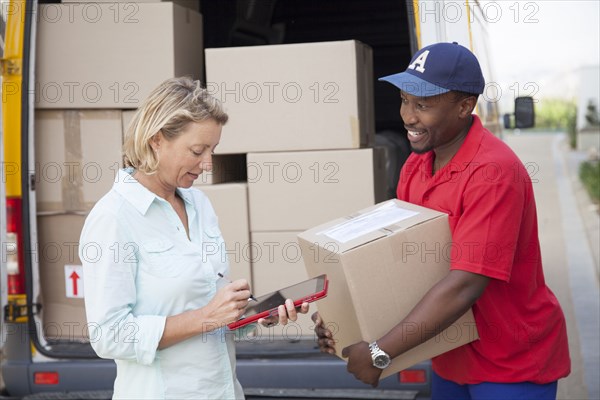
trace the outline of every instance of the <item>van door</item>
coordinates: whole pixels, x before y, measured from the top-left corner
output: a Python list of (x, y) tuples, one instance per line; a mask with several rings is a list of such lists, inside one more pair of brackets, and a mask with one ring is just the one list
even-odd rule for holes
[[(4, 139), (3, 135), (2, 124), (0, 124), (0, 164), (1, 168), (0, 173), (0, 352), (4, 346), (5, 338), (4, 309), (8, 302), (7, 287), (7, 241), (6, 196), (4, 166)], [(4, 48), (6, 27), (5, 2), (0, 0), (0, 59), (2, 59), (4, 54)], [(2, 108), (0, 104), (0, 121), (2, 121)], [(0, 95), (4, 94), (0, 88)]]
[[(4, 337), (4, 309), (7, 304), (7, 265), (7, 255), (6, 214), (6, 200), (4, 178), (0, 179), (0, 242), (1, 246), (0, 253), (0, 327), (0, 352), (2, 349), (5, 341)], [(4, 153), (3, 144), (3, 137), (1, 127), (0, 128), (0, 161), (2, 158)], [(0, 176), (4, 177), (4, 170), (0, 171)], [(0, 113), (2, 112), (0, 107)], [(1, 162), (0, 165), (4, 165)]]

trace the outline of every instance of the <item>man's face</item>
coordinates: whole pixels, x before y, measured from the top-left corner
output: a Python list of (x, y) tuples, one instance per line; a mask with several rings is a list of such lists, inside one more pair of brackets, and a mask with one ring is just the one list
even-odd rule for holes
[(401, 91), (401, 103), (400, 114), (408, 133), (408, 137), (412, 150), (419, 154), (433, 150), (440, 151), (448, 147), (464, 137), (465, 122), (464, 118), (470, 115), (475, 101), (474, 97), (466, 98), (456, 93), (451, 92), (429, 97), (417, 97)]

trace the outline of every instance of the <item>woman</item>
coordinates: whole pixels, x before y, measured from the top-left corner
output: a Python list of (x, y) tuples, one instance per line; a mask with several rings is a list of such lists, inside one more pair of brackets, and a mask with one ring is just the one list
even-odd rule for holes
[[(154, 90), (137, 111), (127, 131), (124, 147), (124, 158), (127, 168), (119, 171), (113, 187), (95, 206), (86, 220), (80, 239), (80, 256), (84, 266), (85, 302), (92, 346), (100, 357), (114, 359), (117, 365), (117, 376), (114, 387), (114, 398), (195, 398), (219, 399), (244, 398), (235, 374), (235, 349), (232, 334), (225, 326), (241, 317), (251, 296), (248, 281), (241, 279), (230, 283), (226, 278), (229, 271), (223, 240), (213, 208), (203, 192), (189, 188), (204, 170), (210, 171), (212, 155), (220, 139), (222, 125), (229, 119), (219, 102), (208, 94), (199, 83), (188, 78), (168, 79)], [(288, 301), (279, 307), (279, 322), (283, 324), (298, 317), (293, 305)], [(210, 255), (202, 250), (208, 245), (222, 249), (222, 254)], [(308, 312), (308, 304), (303, 304), (299, 312)], [(277, 321), (272, 318), (258, 323), (271, 324)]]

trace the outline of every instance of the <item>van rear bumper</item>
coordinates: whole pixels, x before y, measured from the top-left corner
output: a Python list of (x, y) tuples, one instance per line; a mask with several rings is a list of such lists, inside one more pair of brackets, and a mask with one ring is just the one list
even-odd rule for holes
[[(381, 381), (377, 389), (373, 389), (357, 380), (346, 371), (346, 364), (337, 357), (318, 352), (313, 340), (301, 340), (296, 342), (275, 341), (256, 343), (249, 341), (237, 343), (237, 376), (249, 398), (282, 398), (291, 397), (334, 398), (333, 393), (345, 398), (412, 399), (424, 399), (430, 396), (431, 365), (429, 361), (418, 364), (411, 368), (422, 370), (425, 382), (401, 383), (398, 375), (391, 376)], [(99, 399), (110, 398), (116, 374), (116, 366), (113, 360), (93, 359), (57, 359), (53, 361), (32, 362), (29, 357), (17, 358), (7, 357), (2, 365), (1, 371), (9, 395), (22, 397), (27, 396), (26, 400), (43, 399), (71, 399), (73, 394), (82, 399)], [(35, 374), (41, 372), (53, 372), (58, 374), (58, 383), (54, 385), (35, 384)]]
[[(37, 363), (7, 360), (2, 364), (2, 374), (7, 392), (12, 396), (22, 397), (32, 394), (50, 392), (99, 391), (112, 391), (113, 386), (116, 375), (116, 367), (113, 360), (59, 360), (51, 362), (35, 362)], [(58, 373), (58, 384), (35, 384), (35, 375), (42, 372)]]

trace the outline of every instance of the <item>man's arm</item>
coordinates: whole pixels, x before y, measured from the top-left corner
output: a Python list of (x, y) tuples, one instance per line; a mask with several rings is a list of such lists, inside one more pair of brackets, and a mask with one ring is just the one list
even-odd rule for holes
[[(392, 359), (428, 340), (447, 328), (467, 311), (483, 293), (490, 279), (485, 276), (458, 270), (452, 270), (449, 274), (430, 289), (422, 299), (404, 319), (377, 341), (378, 346), (384, 351), (389, 354)], [(348, 370), (363, 382), (376, 386), (382, 371), (372, 365), (369, 347), (366, 342), (359, 342), (342, 350), (343, 357), (349, 357)]]
[[(452, 270), (447, 276), (430, 289), (422, 299), (405, 318), (385, 335), (377, 341), (380, 348), (388, 353), (392, 359), (442, 332), (465, 313), (483, 293), (490, 279), (486, 276), (458, 270)], [(416, 332), (407, 336), (406, 332)]]

